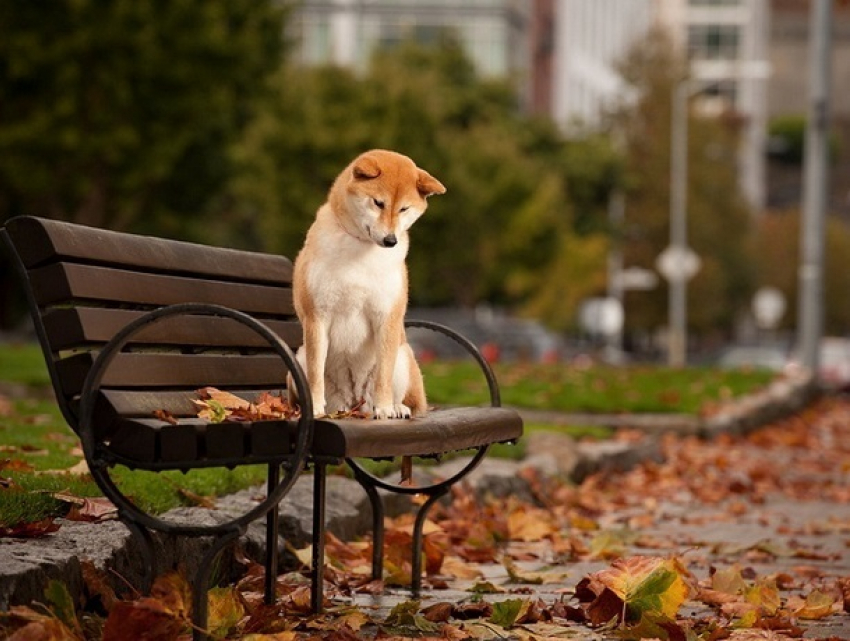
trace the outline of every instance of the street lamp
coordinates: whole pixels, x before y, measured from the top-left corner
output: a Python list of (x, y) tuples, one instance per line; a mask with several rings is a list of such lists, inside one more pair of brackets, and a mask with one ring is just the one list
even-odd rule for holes
[(672, 93), (671, 135), (670, 206), (670, 245), (658, 256), (657, 267), (669, 283), (668, 296), (668, 364), (672, 367), (681, 367), (686, 364), (687, 344), (687, 281), (695, 275), (700, 266), (700, 258), (687, 246), (687, 211), (688, 149), (688, 99), (691, 93), (689, 80), (682, 80), (676, 84)]
[[(668, 321), (668, 364), (673, 367), (681, 367), (686, 364), (687, 350), (687, 282), (699, 271), (701, 260), (688, 246), (687, 239), (688, 128), (688, 99), (703, 90), (703, 86), (692, 87), (690, 79), (682, 79), (676, 83), (672, 92), (671, 118), (670, 223), (670, 244), (657, 258), (657, 269), (669, 282)], [(769, 73), (769, 66), (763, 61), (752, 61), (742, 64), (736, 64), (723, 71), (726, 77), (741, 79), (745, 78), (764, 79)], [(710, 79), (716, 82), (720, 80), (720, 76)]]

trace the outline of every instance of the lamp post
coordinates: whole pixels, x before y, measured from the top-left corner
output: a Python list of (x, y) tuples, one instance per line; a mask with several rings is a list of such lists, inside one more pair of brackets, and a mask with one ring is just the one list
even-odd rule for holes
[(805, 144), (804, 175), (804, 194), (801, 245), (801, 262), (799, 268), (799, 286), (798, 331), (803, 365), (813, 373), (818, 369), (820, 339), (823, 329), (823, 304), (824, 221), (827, 206), (828, 140), (830, 86), (830, 60), (832, 0), (812, 0), (810, 28), (810, 97)]
[(699, 269), (700, 259), (688, 246), (687, 237), (688, 125), (688, 100), (690, 93), (690, 82), (683, 79), (676, 84), (672, 93), (671, 134), (670, 156), (671, 160), (670, 181), (670, 245), (658, 256), (657, 267), (668, 282), (668, 364), (672, 367), (681, 367), (686, 364), (687, 344), (687, 282)]

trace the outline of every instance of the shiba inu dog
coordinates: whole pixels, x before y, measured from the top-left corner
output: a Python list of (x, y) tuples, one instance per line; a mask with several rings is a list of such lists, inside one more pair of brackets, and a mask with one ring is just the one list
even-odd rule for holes
[(347, 410), (359, 405), (376, 419), (405, 418), (424, 414), (427, 408), (422, 376), (406, 337), (403, 323), (408, 299), (408, 279), (405, 261), (409, 246), (408, 230), (427, 208), (427, 196), (444, 193), (446, 187), (406, 156), (388, 150), (371, 150), (360, 155), (337, 177), (306, 236), (305, 242), (295, 261), (293, 287), (295, 309), (303, 327), (303, 344), (296, 354), (309, 382), (315, 416)]

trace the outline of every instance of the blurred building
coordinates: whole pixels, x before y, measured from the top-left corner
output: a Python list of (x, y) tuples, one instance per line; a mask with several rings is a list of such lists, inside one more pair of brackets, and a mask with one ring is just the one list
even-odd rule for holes
[(479, 72), (486, 76), (515, 76), (520, 82), (520, 96), (526, 103), (530, 93), (530, 43), (532, 2), (523, 0), (304, 0), (295, 13), (294, 28), (298, 58), (305, 64), (331, 63), (362, 70), (367, 67), (375, 50), (408, 39), (429, 43), (438, 40), (448, 32), (458, 39)]
[[(808, 108), (809, 92), (808, 82), (810, 0), (771, 0), (771, 18), (769, 56), (772, 71), (768, 88), (768, 114), (770, 119), (805, 116)], [(832, 168), (830, 184), (831, 188), (830, 210), (850, 219), (850, 111), (850, 0), (835, 0), (833, 4), (831, 113), (832, 129), (837, 145), (837, 151)], [(776, 137), (770, 141), (771, 159), (768, 171), (768, 207), (782, 209), (799, 206), (802, 196), (802, 173), (799, 159), (788, 153), (788, 141)]]
[(574, 125), (597, 125), (607, 110), (626, 99), (627, 86), (618, 73), (617, 67), (631, 47), (646, 36), (657, 17), (656, 0), (555, 0), (554, 25), (553, 99), (550, 112), (564, 129), (568, 129)]
[[(808, 18), (810, 0), (303, 0), (294, 14), (293, 33), (298, 59), (307, 64), (333, 63), (364, 70), (376, 48), (411, 38), (426, 42), (442, 38), (448, 30), (456, 36), (479, 71), (486, 76), (509, 76), (517, 80), (519, 104), (531, 112), (551, 115), (565, 130), (577, 123), (593, 126), (599, 124), (606, 109), (629, 98), (627, 88), (617, 73), (617, 66), (630, 47), (644, 39), (653, 25), (664, 25), (690, 58), (694, 102), (704, 114), (732, 114), (743, 129), (739, 159), (742, 190), (756, 212), (767, 204), (799, 204), (799, 188), (789, 180), (771, 182), (771, 197), (767, 196), (766, 158), (769, 117), (791, 113), (805, 115), (807, 94)], [(850, 2), (850, 0), (835, 0), (834, 113), (837, 126), (850, 130)]]
[(687, 53), (691, 64), (692, 90), (703, 112), (711, 114), (733, 113), (744, 128), (739, 158), (742, 191), (755, 209), (760, 210), (765, 202), (766, 86), (769, 70), (767, 59), (769, 9), (768, 0), (555, 0), (555, 51), (552, 113), (561, 126), (568, 127), (575, 123), (595, 124), (607, 108), (629, 99), (626, 86), (617, 72), (617, 66), (631, 47), (645, 38), (653, 26), (659, 25), (667, 29), (677, 44)]

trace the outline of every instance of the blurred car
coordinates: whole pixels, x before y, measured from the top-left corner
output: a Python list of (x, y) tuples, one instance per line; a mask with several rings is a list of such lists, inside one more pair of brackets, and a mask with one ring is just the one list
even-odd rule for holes
[(787, 367), (789, 360), (787, 351), (780, 346), (768, 345), (737, 345), (729, 348), (718, 358), (718, 366), (724, 369), (762, 369), (780, 373)]

